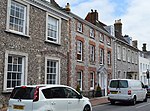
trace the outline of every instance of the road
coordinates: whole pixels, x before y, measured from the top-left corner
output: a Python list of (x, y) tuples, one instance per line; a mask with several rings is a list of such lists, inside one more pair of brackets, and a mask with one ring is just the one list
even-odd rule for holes
[(122, 103), (117, 103), (114, 105), (109, 104), (111, 103), (96, 106), (93, 107), (93, 111), (150, 111), (150, 97), (147, 102), (139, 102), (135, 105), (133, 106), (129, 104), (125, 103), (124, 104)]

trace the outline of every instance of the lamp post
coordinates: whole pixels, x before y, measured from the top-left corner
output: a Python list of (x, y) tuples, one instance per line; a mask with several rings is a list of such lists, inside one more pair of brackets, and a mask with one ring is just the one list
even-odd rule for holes
[(150, 79), (149, 74), (149, 70), (147, 69), (146, 73), (148, 81), (148, 86), (149, 84), (149, 77)]

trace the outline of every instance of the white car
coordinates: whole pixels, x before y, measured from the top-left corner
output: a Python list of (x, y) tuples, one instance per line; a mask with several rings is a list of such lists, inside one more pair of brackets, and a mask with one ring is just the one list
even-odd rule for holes
[(19, 86), (14, 88), (11, 94), (7, 111), (92, 111), (91, 103), (90, 102), (88, 98), (84, 97), (74, 89), (68, 86), (62, 85), (28, 85), (26, 86)]
[(144, 85), (141, 81), (137, 80), (129, 79), (114, 79), (110, 80), (110, 81), (108, 89), (108, 100), (110, 100), (111, 104), (115, 104), (116, 101), (122, 102), (126, 101), (127, 102), (131, 102), (131, 104), (135, 105), (136, 103), (136, 101), (145, 101), (146, 103), (147, 99), (147, 91)]

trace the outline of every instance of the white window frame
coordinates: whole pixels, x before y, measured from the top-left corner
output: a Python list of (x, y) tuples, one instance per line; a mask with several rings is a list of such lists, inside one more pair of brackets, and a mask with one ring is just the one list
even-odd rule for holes
[(107, 45), (111, 46), (109, 45), (111, 45), (111, 40), (108, 36), (107, 39)]
[[(83, 71), (78, 71), (77, 74), (77, 78), (78, 76), (77, 81), (77, 82), (80, 87), (81, 92), (82, 90), (82, 86), (83, 88), (82, 84), (83, 78), (82, 80), (83, 75)], [(80, 76), (80, 77), (79, 78), (79, 76)]]
[(129, 49), (128, 50), (128, 62), (131, 62), (131, 53)]
[(94, 29), (90, 28), (90, 37), (93, 38), (94, 38)]
[(60, 58), (55, 58), (46, 56), (45, 59), (45, 84), (47, 84), (47, 61), (52, 61), (56, 62), (56, 69), (57, 67), (56, 72), (56, 79), (55, 84), (60, 84)]
[[(95, 82), (94, 77), (95, 73), (94, 72), (90, 72), (90, 90), (94, 90), (94, 80)], [(91, 77), (92, 74), (92, 79)], [(92, 85), (92, 86), (91, 87), (91, 85)]]
[(83, 24), (81, 22), (77, 22), (77, 31), (82, 33), (83, 31)]
[(102, 48), (100, 48), (100, 64), (103, 65), (104, 63), (104, 49)]
[[(60, 43), (61, 39), (61, 18), (58, 17), (49, 13), (46, 13), (46, 41), (52, 43), (57, 44), (61, 44), (61, 41)], [(49, 37), (51, 36), (48, 37), (48, 25), (49, 17), (51, 17), (57, 20), (57, 30), (56, 37), (56, 41), (48, 40), (48, 38), (55, 39), (53, 38), (55, 37)]]
[(131, 59), (132, 63), (134, 63), (134, 58), (135, 60), (134, 56), (134, 52), (132, 50)]
[[(82, 61), (83, 55), (83, 42), (79, 40), (77, 40), (77, 59), (78, 61)], [(78, 59), (78, 54), (80, 57), (80, 59)]]
[(111, 51), (108, 51), (107, 56), (107, 64), (110, 65), (111, 63)]
[(127, 48), (123, 47), (123, 61), (126, 61), (126, 49)]
[(3, 87), (4, 85), (3, 90), (5, 92), (13, 91), (11, 90), (14, 88), (7, 88), (7, 79), (8, 65), (8, 57), (9, 55), (18, 56), (22, 57), (22, 72), (21, 81), (21, 85), (26, 85), (27, 83), (27, 79), (28, 65), (28, 54), (26, 53), (18, 52), (14, 51), (10, 51), (6, 50), (5, 55), (5, 60), (4, 75), (4, 80)]
[(104, 34), (100, 33), (99, 32), (100, 42), (104, 42)]
[[(8, 0), (7, 11), (7, 20), (6, 31), (18, 34), (20, 35), (29, 36), (29, 11), (30, 5), (24, 1), (18, 0)], [(20, 4), (20, 5), (25, 7), (25, 11), (24, 14), (25, 16), (24, 17), (23, 32), (20, 32), (16, 30), (10, 29), (10, 15), (11, 1), (16, 2), (14, 3)]]
[(138, 64), (138, 53), (136, 51), (135, 56), (135, 64)]
[(117, 73), (117, 79), (121, 79), (121, 70), (118, 70)]
[(90, 45), (90, 61), (93, 62), (95, 61), (95, 46), (94, 45)]
[(121, 46), (119, 44), (117, 47), (117, 59), (121, 60)]

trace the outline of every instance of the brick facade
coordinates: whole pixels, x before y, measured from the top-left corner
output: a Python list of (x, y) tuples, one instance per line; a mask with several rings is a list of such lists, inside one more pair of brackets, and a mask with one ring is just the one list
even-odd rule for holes
[[(110, 79), (112, 75), (113, 69), (112, 70), (112, 65), (109, 66), (107, 64), (107, 52), (110, 51), (112, 55), (112, 48), (113, 41), (111, 35), (109, 35), (109, 33), (93, 24), (85, 20), (84, 20), (77, 16), (73, 14), (69, 14), (74, 18), (70, 19), (70, 61), (71, 61), (70, 64), (70, 80), (69, 85), (75, 88), (77, 87), (77, 74), (76, 74), (78, 70), (82, 70), (83, 71), (83, 75), (82, 84), (83, 82), (82, 90), (83, 94), (90, 97), (93, 96), (93, 90), (96, 90), (97, 84), (100, 84), (101, 87), (101, 82), (99, 76), (99, 75), (103, 75), (100, 73), (103, 73), (105, 77), (105, 86), (102, 87), (102, 90), (107, 90), (107, 86), (108, 78)], [(82, 42), (83, 46), (82, 47), (82, 53), (83, 58), (82, 61), (78, 61), (77, 58), (77, 40), (83, 41)], [(95, 60), (91, 62), (90, 59), (90, 45), (94, 46), (94, 51), (95, 55), (94, 56)], [(100, 48), (103, 48), (104, 50), (104, 65), (100, 65)], [(91, 82), (90, 84), (91, 79), (90, 74), (91, 72), (94, 73), (94, 89), (92, 89), (90, 88)], [(104, 36), (104, 41), (102, 42), (100, 42), (99, 32), (106, 36)], [(91, 27), (94, 31), (94, 37), (90, 37), (90, 31)], [(77, 28), (79, 22), (82, 28), (81, 32), (80, 30), (79, 32)], [(111, 42), (111, 44), (109, 45), (107, 45), (107, 37), (110, 38)], [(111, 57), (111, 61), (114, 61), (113, 60), (112, 56)], [(99, 69), (103, 69), (99, 71)], [(114, 63), (112, 62), (111, 62), (111, 64)], [(111, 70), (112, 72), (109, 71)]]

